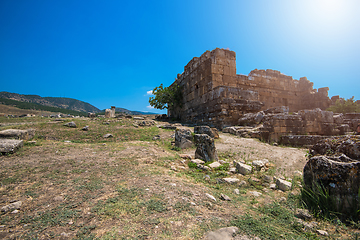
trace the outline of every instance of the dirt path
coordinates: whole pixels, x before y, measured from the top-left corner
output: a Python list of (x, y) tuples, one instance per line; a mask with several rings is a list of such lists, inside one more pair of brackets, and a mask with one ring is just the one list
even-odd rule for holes
[[(302, 171), (306, 163), (306, 159), (305, 155), (307, 150), (303, 148), (295, 148), (279, 146), (273, 146), (266, 143), (261, 142), (257, 139), (247, 138), (241, 138), (234, 135), (220, 133), (220, 139), (215, 141), (216, 148), (219, 155), (227, 156), (231, 159), (237, 161), (244, 160), (245, 162), (249, 162), (256, 160), (266, 159), (275, 165), (276, 173), (284, 176), (289, 177), (293, 176), (294, 171)], [(194, 154), (194, 150), (187, 150), (186, 153), (189, 154)]]

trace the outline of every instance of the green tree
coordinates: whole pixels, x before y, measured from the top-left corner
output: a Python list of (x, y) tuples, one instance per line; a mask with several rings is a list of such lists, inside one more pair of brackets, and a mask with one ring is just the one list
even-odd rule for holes
[(354, 101), (354, 96), (351, 96), (353, 97), (346, 100), (342, 99), (338, 99), (335, 104), (335, 105), (330, 106), (327, 110), (327, 111), (331, 111), (337, 113), (349, 113), (360, 112), (360, 104), (356, 103), (355, 99)]
[(157, 109), (166, 109), (164, 108), (170, 109), (170, 110), (175, 108), (176, 107), (181, 107), (182, 103), (182, 94), (181, 87), (175, 83), (175, 84), (172, 85), (168, 87), (163, 87), (163, 83), (159, 86), (154, 88), (152, 92), (154, 96), (155, 97), (150, 97), (149, 100), (150, 105)]

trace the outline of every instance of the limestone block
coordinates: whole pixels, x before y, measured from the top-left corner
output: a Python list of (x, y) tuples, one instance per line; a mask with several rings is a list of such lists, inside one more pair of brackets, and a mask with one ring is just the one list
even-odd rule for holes
[(5, 139), (0, 139), (0, 153), (13, 153), (15, 152), (22, 147), (23, 147), (23, 140)]
[(212, 161), (218, 161), (217, 151), (216, 150), (214, 142), (214, 139), (209, 136), (206, 134), (195, 134), (195, 137), (194, 137), (197, 148), (195, 152), (195, 158), (203, 159), (203, 160), (207, 162)]
[(311, 158), (306, 164), (304, 168), (304, 175), (303, 175), (305, 187), (316, 191), (318, 190), (314, 184), (318, 184), (326, 188), (330, 196), (333, 196), (336, 200), (337, 210), (345, 214), (350, 213), (354, 209), (349, 205), (354, 202), (355, 202), (358, 196), (358, 191), (360, 187), (360, 161), (352, 162), (344, 162), (332, 160), (325, 156), (317, 156)]
[(35, 130), (33, 129), (22, 130), (18, 129), (8, 129), (0, 131), (0, 138), (14, 139), (25, 140), (29, 140), (33, 138), (35, 134)]
[(285, 180), (279, 179), (278, 180), (277, 178), (276, 183), (277, 188), (283, 191), (286, 191), (291, 190), (292, 184), (291, 182)]
[(191, 130), (186, 128), (176, 128), (175, 133), (175, 146), (180, 148), (183, 149), (192, 147), (194, 145), (192, 141), (193, 138)]
[(244, 175), (247, 175), (252, 173), (252, 166), (249, 166), (249, 165), (238, 162), (236, 164), (236, 168), (238, 172)]

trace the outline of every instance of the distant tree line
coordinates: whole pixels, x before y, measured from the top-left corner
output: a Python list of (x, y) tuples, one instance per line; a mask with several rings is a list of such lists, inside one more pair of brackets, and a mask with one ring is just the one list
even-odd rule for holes
[(335, 113), (360, 113), (360, 104), (356, 101), (354, 99), (354, 95), (353, 97), (345, 100), (346, 99), (338, 99), (334, 105), (330, 106), (327, 110), (327, 111), (331, 111)]
[(26, 109), (42, 111), (57, 112), (65, 114), (76, 115), (83, 116), (87, 116), (87, 113), (83, 112), (65, 109), (37, 104), (34, 103), (24, 102), (8, 99), (0, 98), (0, 103), (7, 105), (13, 106), (22, 109)]

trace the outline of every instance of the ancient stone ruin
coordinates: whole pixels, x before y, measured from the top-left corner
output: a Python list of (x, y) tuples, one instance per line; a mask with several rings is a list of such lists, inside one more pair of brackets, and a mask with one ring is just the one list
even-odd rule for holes
[(330, 106), (331, 101), (328, 96), (328, 88), (313, 89), (313, 83), (303, 77), (298, 80), (274, 70), (253, 70), (247, 75), (242, 75), (236, 74), (236, 56), (235, 52), (228, 50), (216, 48), (214, 51), (207, 51), (199, 57), (194, 57), (184, 68), (184, 72), (178, 76), (175, 82), (182, 87), (183, 97), (183, 107), (169, 111), (169, 116), (181, 118), (182, 121), (206, 124), (218, 127), (236, 125), (239, 118), (248, 113), (252, 113), (275, 107), (286, 106), (290, 112), (294, 112), (305, 109), (310, 109), (319, 108), (323, 110)]
[(116, 110), (115, 106), (111, 106), (111, 109), (106, 109), (105, 112), (105, 117), (108, 118), (115, 118), (115, 108)]

